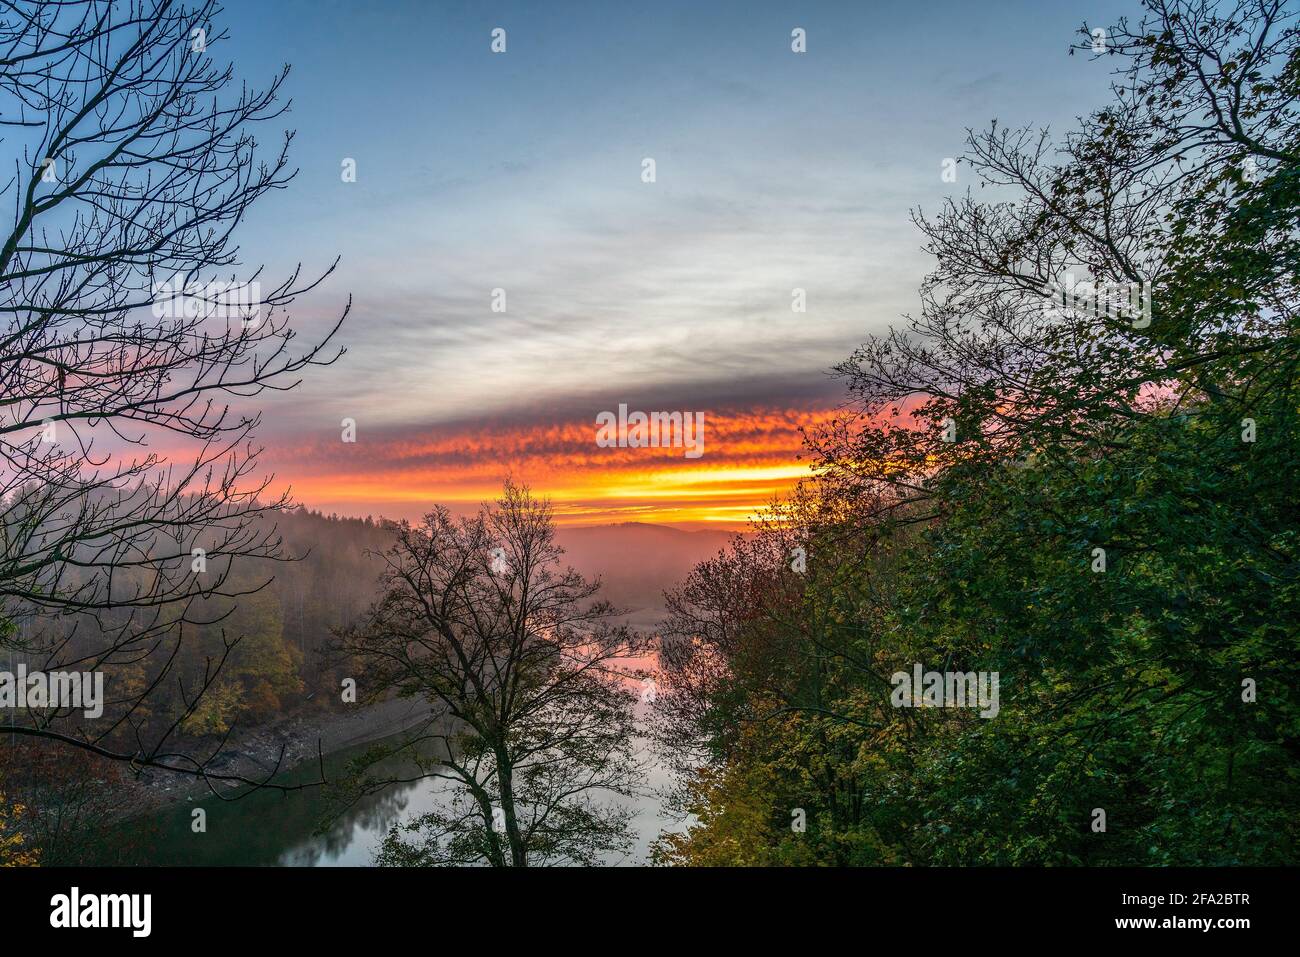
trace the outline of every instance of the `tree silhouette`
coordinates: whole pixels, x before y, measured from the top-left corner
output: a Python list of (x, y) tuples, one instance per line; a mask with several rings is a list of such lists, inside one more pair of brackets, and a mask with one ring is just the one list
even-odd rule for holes
[[(639, 640), (612, 620), (618, 612), (607, 602), (593, 600), (600, 584), (561, 566), (549, 504), (533, 498), (527, 489), (507, 483), (501, 501), (469, 518), (454, 519), (441, 507), (430, 512), (420, 526), (403, 525), (386, 560), (385, 595), (359, 625), (342, 633), (339, 648), (364, 667), (366, 693), (376, 698), (393, 691), (426, 699), (431, 708), (427, 725), (397, 749), (419, 763), (421, 775), (448, 777), (456, 787), (443, 809), (418, 817), (405, 827), (418, 838), (408, 842), (395, 830), (385, 843), (380, 862), (410, 865), (481, 862), (496, 866), (525, 866), (543, 863), (596, 863), (599, 854), (628, 847), (630, 812), (607, 798), (636, 794), (641, 771), (632, 743), (637, 692), (628, 658), (639, 651)], [(363, 790), (387, 786), (387, 779), (362, 780)], [(425, 758), (430, 743), (437, 745), (437, 757)]]
[[(62, 708), (24, 714), (9, 733), (59, 740), (110, 758), (197, 775), (208, 773), (201, 758), (168, 752), (168, 741), (215, 678), (225, 656), (217, 656), (189, 686), (170, 672), (198, 599), (246, 593), (231, 583), (230, 569), (239, 558), (284, 558), (274, 523), (257, 520), (287, 505), (256, 473), (258, 414), (248, 400), (267, 389), (291, 389), (308, 366), (330, 364), (343, 352), (331, 343), (348, 309), (316, 343), (298, 348), (286, 309), (333, 270), (305, 283), (297, 271), (281, 282), (262, 284), (260, 268), (243, 274), (233, 234), (254, 201), (291, 181), (288, 131), (269, 161), (262, 158), (251, 129), (281, 117), (287, 65), (261, 91), (234, 84), (234, 69), (213, 56), (226, 34), (215, 28), (216, 3), (53, 1), (7, 4), (0, 16), (0, 128), (12, 167), (0, 190), (14, 211), (0, 257), (0, 617), (71, 615), (94, 626), (47, 639), (9, 624), (0, 640), (41, 669), (93, 670), (148, 663), (148, 683), (111, 707), (92, 728)], [(185, 704), (164, 731), (145, 740), (138, 717), (163, 683), (175, 677)], [(153, 450), (160, 439), (175, 443), (170, 456)]]

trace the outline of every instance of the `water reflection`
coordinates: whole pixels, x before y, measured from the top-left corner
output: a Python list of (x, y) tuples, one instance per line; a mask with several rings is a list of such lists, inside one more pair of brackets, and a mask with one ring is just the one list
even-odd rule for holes
[[(355, 801), (340, 812), (341, 791), (335, 785), (287, 793), (263, 791), (226, 803), (211, 796), (178, 803), (130, 824), (105, 841), (105, 859), (124, 843), (133, 846), (132, 858), (144, 864), (214, 866), (369, 866), (389, 828), (442, 805), (454, 783), (439, 776), (390, 785)], [(637, 838), (632, 853), (609, 864), (644, 863), (650, 841), (672, 823), (660, 817), (658, 800), (648, 796), (635, 802)], [(377, 745), (366, 745), (339, 752), (324, 759), (327, 780), (342, 780), (353, 761)], [(415, 766), (410, 759), (390, 758), (373, 766), (379, 777), (409, 777)], [(191, 812), (201, 806), (207, 813), (207, 832), (193, 833)], [(316, 776), (319, 770), (313, 765), (288, 778), (304, 782)], [(653, 767), (648, 787), (662, 786), (661, 773)], [(393, 738), (376, 744), (390, 749), (403, 739)]]

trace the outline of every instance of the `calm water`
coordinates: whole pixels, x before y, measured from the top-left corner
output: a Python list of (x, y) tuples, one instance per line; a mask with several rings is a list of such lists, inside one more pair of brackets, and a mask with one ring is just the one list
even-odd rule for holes
[[(432, 778), (413, 783), (394, 785), (355, 804), (333, 820), (325, 833), (314, 833), (329, 809), (329, 797), (321, 787), (285, 794), (263, 790), (236, 801), (223, 801), (211, 795), (175, 804), (122, 828), (132, 846), (131, 859), (139, 863), (212, 866), (251, 865), (308, 866), (369, 866), (389, 827), (437, 807), (453, 782)], [(636, 843), (627, 858), (611, 859), (609, 864), (636, 864), (645, 862), (650, 842), (674, 822), (660, 817), (657, 798), (634, 800)], [(340, 775), (349, 760), (375, 745), (371, 743), (326, 756), (327, 779)], [(201, 806), (207, 813), (207, 833), (192, 833), (192, 810)], [(411, 772), (397, 760), (375, 766), (378, 772), (398, 775)], [(661, 771), (652, 768), (647, 784), (655, 790), (666, 784)], [(315, 777), (314, 765), (288, 775), (290, 779), (305, 781)]]

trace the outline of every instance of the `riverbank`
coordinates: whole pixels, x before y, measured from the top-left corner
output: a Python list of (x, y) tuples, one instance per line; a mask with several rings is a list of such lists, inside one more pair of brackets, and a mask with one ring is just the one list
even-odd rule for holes
[[(212, 755), (208, 768), (211, 773), (260, 780), (274, 772), (283, 773), (325, 755), (393, 736), (414, 728), (428, 720), (428, 704), (418, 699), (394, 699), (365, 706), (357, 706), (341, 713), (286, 717), (251, 730), (235, 739), (227, 741), (218, 753), (211, 753), (216, 744), (201, 745), (193, 751), (200, 759)], [(145, 769), (132, 784), (131, 814), (154, 809), (170, 803), (209, 793), (212, 787), (236, 792), (239, 787), (156, 769)]]

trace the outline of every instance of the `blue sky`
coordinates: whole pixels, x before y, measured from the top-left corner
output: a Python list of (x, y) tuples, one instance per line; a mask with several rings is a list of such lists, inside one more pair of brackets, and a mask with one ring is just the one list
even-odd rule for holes
[[(267, 263), (273, 275), (302, 260), (310, 271), (342, 254), (340, 271), (295, 313), (306, 334), (352, 293), (356, 306), (342, 338), (350, 353), (269, 411), (266, 433), (335, 439), (342, 415), (390, 437), (489, 419), (585, 418), (618, 405), (686, 409), (821, 401), (837, 392), (824, 371), (917, 304), (917, 286), (928, 267), (908, 210), (929, 209), (971, 185), (964, 169), (955, 184), (941, 182), (941, 162), (960, 153), (965, 129), (999, 123), (1063, 128), (1105, 101), (1109, 65), (1067, 52), (1077, 26), (1139, 13), (1134, 2), (826, 2), (470, 3), (229, 0), (224, 21), (233, 39), (215, 54), (232, 58), (240, 78), (261, 83), (288, 61), (297, 181), (258, 204), (240, 235), (247, 261)], [(507, 30), (507, 53), (490, 52), (490, 30)], [(793, 27), (807, 30), (807, 54), (791, 53)], [(507, 313), (490, 311), (491, 290), (506, 289)], [(340, 181), (344, 157), (357, 160), (357, 183)], [(789, 308), (794, 287), (807, 289), (807, 313)], [(640, 181), (644, 157), (656, 159), (657, 183)]]

